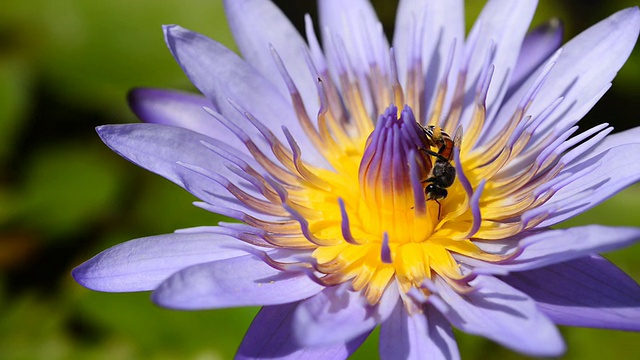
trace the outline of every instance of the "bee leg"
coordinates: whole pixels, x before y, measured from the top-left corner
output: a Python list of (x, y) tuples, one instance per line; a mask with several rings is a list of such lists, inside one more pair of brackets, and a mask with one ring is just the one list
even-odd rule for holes
[(437, 219), (440, 220), (441, 210), (441, 204), (437, 199), (433, 199), (438, 205), (438, 215)]
[(437, 219), (440, 220), (441, 212), (441, 203), (437, 200), (439, 199), (432, 198), (428, 198), (427, 201), (435, 201), (438, 205), (438, 215)]
[(434, 157), (438, 160), (442, 161), (443, 162), (447, 162), (451, 161), (445, 157), (440, 153), (437, 153), (431, 150), (423, 148), (418, 148), (419, 151), (421, 151), (425, 152), (429, 155)]
[(431, 177), (424, 180), (421, 180), (421, 183), (432, 183), (436, 181), (437, 180), (436, 177)]
[(440, 155), (437, 153), (431, 150), (427, 149), (424, 151), (427, 152), (429, 155), (434, 157), (439, 158)]

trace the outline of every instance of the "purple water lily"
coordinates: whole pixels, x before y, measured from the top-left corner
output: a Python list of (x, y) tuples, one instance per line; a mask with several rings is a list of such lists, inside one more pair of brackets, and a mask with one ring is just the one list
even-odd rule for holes
[[(532, 356), (559, 356), (566, 348), (555, 324), (640, 331), (640, 288), (636, 282), (597, 253), (627, 246), (640, 239), (640, 229), (591, 225), (561, 230), (549, 228), (596, 205), (639, 179), (640, 128), (612, 135), (607, 123), (578, 133), (576, 124), (611, 86), (611, 81), (634, 47), (640, 28), (639, 8), (625, 9), (596, 24), (560, 48), (562, 28), (554, 21), (527, 34), (537, 1), (490, 0), (465, 38), (462, 0), (401, 0), (391, 49), (371, 5), (365, 0), (319, 0), (320, 43), (307, 16), (305, 40), (270, 0), (228, 0), (225, 9), (242, 58), (215, 41), (175, 25), (164, 26), (166, 45), (202, 96), (155, 89), (138, 89), (131, 94), (132, 108), (146, 124), (108, 125), (97, 128), (102, 140), (119, 155), (182, 186), (201, 200), (196, 206), (238, 220), (129, 241), (102, 252), (73, 270), (74, 279), (90, 289), (113, 292), (153, 291), (153, 302), (174, 309), (205, 309), (244, 306), (262, 306), (240, 346), (236, 358), (347, 358), (379, 324), (382, 359), (459, 358), (451, 326)], [(433, 170), (440, 166), (456, 172), (451, 185)]]

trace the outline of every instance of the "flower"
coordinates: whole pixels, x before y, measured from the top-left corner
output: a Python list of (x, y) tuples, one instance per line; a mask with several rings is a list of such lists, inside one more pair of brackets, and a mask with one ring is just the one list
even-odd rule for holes
[(625, 9), (596, 24), (559, 49), (562, 27), (553, 22), (526, 35), (537, 1), (490, 0), (465, 40), (462, 1), (400, 1), (392, 50), (368, 1), (319, 0), (322, 49), (310, 18), (306, 17), (306, 42), (270, 0), (228, 0), (224, 7), (243, 59), (213, 40), (173, 24), (164, 28), (166, 42), (175, 59), (204, 97), (165, 90), (139, 89), (131, 94), (132, 109), (148, 124), (108, 125), (96, 129), (105, 143), (121, 156), (182, 186), (201, 200), (195, 205), (240, 221), (180, 230), (170, 234), (133, 240), (108, 249), (72, 271), (79, 284), (98, 291), (153, 291), (152, 299), (159, 305), (180, 310), (263, 305), (240, 346), (237, 358), (345, 358), (379, 325), (381, 358), (459, 358), (451, 326), (532, 356), (559, 356), (566, 348), (555, 324), (640, 330), (640, 288), (631, 278), (596, 253), (626, 246), (640, 239), (640, 229), (591, 225), (559, 230), (550, 227), (589, 209), (640, 178), (638, 128), (612, 135), (606, 123), (576, 134), (576, 124), (604, 93), (635, 45), (640, 25), (639, 8)]

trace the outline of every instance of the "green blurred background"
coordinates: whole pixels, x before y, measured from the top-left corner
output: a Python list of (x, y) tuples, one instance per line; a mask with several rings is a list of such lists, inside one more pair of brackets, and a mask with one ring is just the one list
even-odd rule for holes
[[(137, 237), (170, 232), (178, 228), (216, 223), (216, 216), (191, 206), (193, 198), (180, 188), (129, 163), (107, 149), (97, 137), (93, 128), (99, 124), (136, 122), (125, 101), (127, 91), (136, 85), (194, 90), (164, 47), (160, 25), (176, 23), (208, 35), (235, 50), (219, 0), (122, 0), (100, 1), (60, 0), (9, 0), (0, 5), (0, 359), (230, 359), (255, 313), (256, 308), (192, 312), (171, 311), (158, 308), (149, 301), (149, 293), (127, 294), (94, 293), (77, 285), (68, 274), (73, 267), (111, 245)], [(590, 124), (610, 122), (619, 130), (639, 125), (638, 101), (640, 97), (640, 52), (637, 48), (605, 97), (584, 120)], [(615, 331), (563, 328), (569, 347), (567, 359), (610, 358), (640, 358), (640, 334)], [(635, 0), (597, 1), (541, 1), (534, 25), (556, 15), (565, 22), (565, 41), (595, 22), (622, 8), (637, 5)], [(639, 225), (640, 187), (634, 186), (588, 213), (570, 221), (570, 225), (593, 223), (616, 225)], [(483, 339), (458, 333), (463, 359), (524, 358)], [(640, 246), (607, 255), (637, 280), (640, 276)], [(315, 1), (276, 1), (299, 27), (306, 12), (316, 17)], [(373, 1), (387, 30), (392, 29), (396, 1)], [(377, 333), (353, 357), (359, 359), (377, 358)], [(485, 2), (479, 0), (468, 1), (468, 25)]]

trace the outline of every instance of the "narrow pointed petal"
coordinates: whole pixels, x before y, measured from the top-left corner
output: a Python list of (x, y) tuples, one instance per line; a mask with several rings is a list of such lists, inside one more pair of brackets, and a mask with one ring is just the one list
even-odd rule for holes
[(282, 272), (271, 267), (254, 255), (245, 256), (195, 265), (178, 272), (163, 282), (152, 294), (152, 298), (158, 305), (169, 308), (191, 310), (247, 306), (254, 306), (273, 305), (293, 302), (310, 297), (321, 291), (322, 287), (313, 281), (304, 272)]
[(520, 86), (533, 71), (541, 65), (561, 46), (564, 32), (562, 23), (557, 19), (553, 19), (539, 26), (527, 34), (522, 44), (516, 65), (511, 79), (510, 92)]
[(573, 326), (605, 328), (635, 331), (640, 331), (640, 286), (628, 275), (607, 260), (597, 254), (586, 257), (530, 271), (516, 273), (503, 277), (504, 281), (532, 297), (537, 303), (539, 308), (557, 324)]
[(93, 290), (111, 292), (151, 291), (173, 274), (189, 266), (200, 263), (231, 258), (246, 255), (246, 251), (238, 249), (239, 240), (228, 236), (215, 234), (201, 234), (169, 234), (142, 238), (129, 241), (115, 246), (102, 252), (74, 269), (72, 273), (75, 280), (82, 285)]
[[(398, 70), (401, 84), (406, 84), (408, 65), (411, 61), (407, 56), (413, 51), (411, 47), (417, 47), (420, 52), (421, 64), (425, 71), (426, 79), (434, 79), (427, 85), (427, 95), (426, 104), (430, 104), (434, 93), (437, 81), (442, 78), (448, 56), (454, 41), (456, 45), (455, 56), (449, 80), (450, 90), (453, 91), (458, 72), (459, 63), (462, 55), (462, 49), (465, 31), (464, 12), (464, 2), (460, 0), (400, 0), (398, 7), (398, 12), (396, 17), (393, 44), (397, 58)], [(415, 36), (422, 41), (411, 44), (413, 31)]]
[(307, 44), (286, 16), (270, 0), (225, 0), (224, 5), (228, 21), (236, 43), (245, 60), (259, 71), (276, 86), (284, 97), (288, 97), (289, 93), (274, 61), (270, 48), (270, 44), (276, 49), (301, 94), (310, 117), (314, 118), (317, 114), (319, 107), (318, 97), (316, 87), (316, 80), (308, 68), (304, 56), (304, 52)]
[(607, 136), (600, 142), (581, 156), (575, 159), (570, 165), (578, 164), (593, 157), (618, 146), (630, 144), (640, 144), (640, 126), (623, 131), (614, 133)]
[(199, 198), (211, 203), (238, 208), (238, 205), (226, 200), (212, 196), (211, 194), (226, 194), (226, 190), (218, 184), (182, 166), (178, 162), (186, 163), (204, 168), (217, 173), (234, 177), (225, 165), (225, 161), (202, 145), (202, 141), (209, 143), (217, 143), (215, 140), (201, 134), (186, 129), (170, 126), (151, 124), (127, 124), (123, 125), (107, 125), (98, 127), (97, 131), (104, 143), (121, 156), (128, 160), (173, 182), (186, 189)]
[(379, 303), (375, 306), (369, 305), (361, 293), (348, 290), (348, 286), (342, 285), (328, 288), (312, 298), (301, 302), (294, 315), (294, 329), (300, 343), (310, 346), (322, 346), (343, 343), (369, 332), (377, 325), (382, 322), (390, 315), (399, 299), (396, 284), (390, 284)]
[(436, 360), (450, 360), (459, 359), (460, 355), (457, 346), (451, 327), (446, 318), (434, 308), (428, 304), (424, 312), (410, 315), (406, 311), (402, 303), (398, 303), (392, 314), (382, 325), (380, 331), (380, 357), (384, 360), (398, 359), (417, 360), (423, 359)]
[[(477, 42), (471, 60), (466, 86), (468, 97), (465, 101), (468, 105), (475, 96), (475, 90), (488, 53), (491, 49), (491, 44), (495, 45), (495, 53), (491, 55), (492, 63), (495, 67), (492, 81), (487, 96), (487, 120), (491, 121), (503, 99), (505, 95), (519, 55), (521, 45), (528, 29), (537, 5), (537, 0), (528, 0), (515, 2), (510, 0), (492, 0), (487, 2), (474, 26), (480, 29)], [(469, 119), (474, 108), (469, 105), (463, 114), (463, 119)]]
[[(550, 104), (560, 97), (564, 97), (563, 101), (548, 120), (548, 124), (560, 125), (557, 120), (562, 120), (576, 122), (593, 106), (592, 101), (600, 92), (610, 84), (618, 71), (626, 61), (635, 45), (640, 28), (640, 10), (636, 7), (620, 11), (594, 25), (571, 40), (563, 47), (561, 55), (539, 92), (527, 113), (535, 116), (539, 114)], [(520, 101), (542, 69), (538, 69), (502, 107), (496, 119), (497, 123), (490, 132), (494, 136), (502, 127), (498, 125), (508, 122)]]
[(128, 95), (129, 105), (136, 115), (144, 122), (151, 123), (177, 126), (189, 129), (198, 132), (206, 134), (205, 132), (194, 129), (205, 127), (214, 120), (202, 108), (214, 106), (206, 98), (200, 95), (179, 91), (151, 88), (135, 88)]
[(281, 360), (292, 359), (346, 359), (362, 344), (370, 333), (366, 333), (346, 343), (319, 347), (303, 347), (299, 345), (293, 332), (293, 315), (298, 303), (285, 304), (263, 307), (254, 319), (249, 329), (245, 335), (236, 355), (235, 359), (239, 360), (260, 359), (276, 359)]
[(633, 143), (617, 146), (610, 144), (614, 147), (573, 166), (564, 170), (561, 175), (565, 172), (572, 173), (590, 167), (589, 171), (585, 176), (579, 177), (559, 189), (549, 201), (543, 205), (540, 209), (550, 208), (552, 212), (549, 217), (538, 225), (539, 228), (551, 226), (583, 212), (602, 202), (628, 186), (640, 180), (640, 162), (628, 160), (635, 158), (640, 151), (640, 144)]
[[(378, 37), (379, 31), (379, 20), (373, 8), (368, 0), (323, 0), (318, 2), (321, 34), (325, 34), (324, 30), (328, 29), (332, 35), (340, 37), (349, 51), (347, 55), (359, 74), (368, 73), (370, 62), (380, 65), (385, 64), (386, 60), (380, 56), (387, 56), (389, 46), (384, 37)], [(331, 48), (328, 44), (334, 40), (323, 37), (324, 49)], [(368, 55), (374, 55), (373, 59)], [(384, 67), (382, 71), (388, 71)]]
[(480, 276), (470, 283), (477, 289), (468, 295), (457, 294), (452, 288), (440, 281), (437, 284), (442, 298), (450, 308), (444, 315), (454, 326), (465, 332), (486, 337), (506, 347), (531, 356), (558, 356), (564, 353), (565, 345), (557, 328), (537, 307), (535, 302), (528, 296), (494, 277)]
[(128, 98), (130, 107), (143, 122), (181, 127), (193, 131), (203, 134), (216, 139), (222, 139), (230, 145), (240, 150), (244, 149), (242, 143), (226, 128), (208, 114), (202, 107), (212, 108), (213, 104), (203, 96), (184, 92), (151, 88), (137, 88), (130, 92)]
[(515, 271), (524, 271), (543, 267), (583, 257), (593, 253), (605, 252), (628, 246), (637, 242), (640, 238), (640, 228), (611, 227), (594, 225), (575, 227), (566, 229), (550, 230), (528, 236), (519, 241), (520, 251), (518, 255), (502, 263), (476, 263), (476, 271), (493, 271), (500, 273)]
[[(237, 55), (222, 45), (202, 35), (175, 25), (164, 26), (166, 42), (173, 55), (193, 84), (211, 101), (221, 114), (240, 126), (251, 136), (259, 136), (257, 130), (229, 103), (228, 98), (232, 100), (260, 121), (276, 135), (282, 142), (286, 141), (280, 126), (286, 126), (296, 139), (308, 139), (302, 129), (289, 100), (282, 96), (273, 84), (261, 74)], [(323, 160), (309, 141), (299, 141), (303, 156), (313, 162), (323, 164)]]

